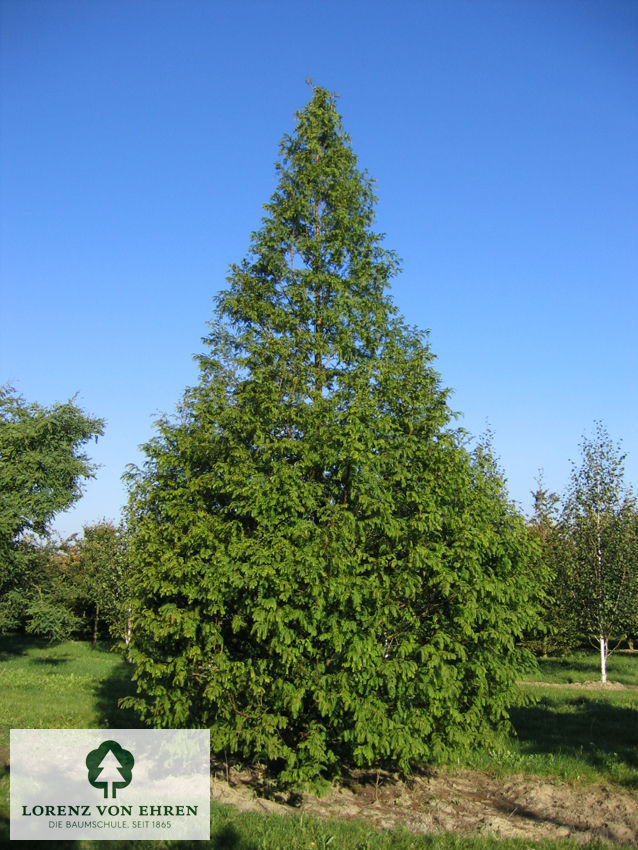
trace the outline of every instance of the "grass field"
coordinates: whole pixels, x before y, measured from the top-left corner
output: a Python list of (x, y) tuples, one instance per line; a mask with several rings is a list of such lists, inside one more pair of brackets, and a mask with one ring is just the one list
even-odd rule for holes
[[(517, 735), (503, 740), (500, 746), (476, 752), (469, 761), (472, 766), (489, 771), (517, 772), (556, 777), (566, 781), (584, 782), (611, 782), (630, 789), (638, 788), (638, 654), (615, 654), (610, 657), (608, 675), (612, 687), (605, 689), (596, 687), (600, 677), (597, 654), (580, 651), (561, 658), (540, 659), (536, 681), (523, 685), (524, 690), (535, 697), (536, 703), (528, 707), (512, 709), (511, 716)], [(613, 689), (614, 684), (624, 685), (624, 689)]]
[[(498, 774), (517, 773), (538, 774), (572, 782), (607, 782), (629, 790), (638, 788), (638, 690), (638, 655), (613, 655), (609, 664), (609, 681), (622, 683), (626, 689), (595, 689), (583, 683), (597, 680), (596, 654), (580, 652), (564, 658), (542, 660), (537, 681), (522, 686), (539, 699), (536, 704), (512, 712), (517, 736), (475, 753), (464, 765)], [(117, 698), (133, 691), (129, 668), (119, 656), (74, 640), (53, 647), (35, 639), (13, 637), (0, 641), (0, 841), (8, 839), (8, 753), (10, 728), (130, 728), (139, 725), (134, 715), (117, 708)], [(321, 821), (310, 817), (239, 813), (230, 807), (212, 806), (210, 847), (229, 850), (271, 850), (300, 848), (342, 850), (417, 850), (421, 848), (470, 850), (573, 847), (570, 842), (532, 844), (516, 840), (502, 841), (486, 837), (470, 839), (453, 836), (417, 836), (406, 833), (374, 830), (364, 824), (341, 821)], [(59, 847), (152, 847), (171, 846), (171, 842), (82, 842), (58, 842)], [(172, 842), (184, 848), (203, 842)]]

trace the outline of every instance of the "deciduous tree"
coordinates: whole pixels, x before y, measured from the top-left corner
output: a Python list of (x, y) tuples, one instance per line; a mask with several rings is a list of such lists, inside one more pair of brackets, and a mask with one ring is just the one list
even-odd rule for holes
[(528, 524), (530, 533), (539, 546), (541, 558), (549, 576), (544, 606), (542, 631), (538, 634), (528, 636), (527, 645), (547, 656), (548, 652), (564, 651), (576, 645), (579, 641), (574, 590), (570, 577), (570, 541), (568, 531), (561, 520), (560, 497), (545, 487), (541, 470), (537, 482), (537, 487), (532, 493), (534, 500), (534, 512)]
[(607, 682), (607, 658), (610, 651), (609, 642), (613, 635), (623, 636), (634, 628), (638, 599), (638, 568), (636, 556), (635, 498), (624, 481), (624, 454), (619, 444), (614, 444), (603, 424), (596, 421), (593, 436), (581, 438), (581, 465), (573, 464), (571, 483), (566, 496), (563, 517), (571, 542), (571, 582), (573, 587), (576, 613), (580, 627), (596, 640), (600, 650), (602, 683)]
[(22, 607), (16, 603), (28, 578), (29, 545), (19, 546), (24, 533), (47, 536), (50, 522), (56, 514), (69, 508), (81, 495), (83, 481), (93, 475), (94, 467), (81, 449), (92, 438), (103, 434), (103, 421), (87, 416), (71, 401), (46, 408), (34, 403), (28, 403), (11, 388), (0, 387), (0, 630), (16, 627), (20, 622)]
[(100, 632), (100, 626), (105, 627), (115, 636), (120, 637), (127, 645), (129, 628), (128, 623), (130, 607), (124, 529), (106, 521), (84, 526), (82, 537), (74, 544), (71, 554), (76, 563), (79, 585), (78, 589), (81, 600), (91, 611), (93, 645), (96, 645)]

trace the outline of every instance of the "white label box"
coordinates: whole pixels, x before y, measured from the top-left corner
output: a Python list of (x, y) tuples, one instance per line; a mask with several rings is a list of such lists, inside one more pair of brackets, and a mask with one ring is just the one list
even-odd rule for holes
[(210, 835), (210, 730), (149, 730), (127, 729), (87, 730), (45, 730), (23, 729), (10, 731), (10, 840), (112, 839), (145, 840), (208, 840)]

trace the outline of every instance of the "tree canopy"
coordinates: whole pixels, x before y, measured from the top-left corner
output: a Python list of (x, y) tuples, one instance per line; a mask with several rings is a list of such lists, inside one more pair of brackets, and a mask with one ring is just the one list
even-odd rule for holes
[(10, 387), (0, 387), (0, 599), (0, 630), (12, 627), (23, 608), (22, 589), (25, 579), (25, 553), (30, 554), (30, 548), (19, 546), (23, 534), (47, 535), (50, 522), (56, 514), (69, 508), (82, 495), (82, 482), (93, 475), (94, 467), (81, 448), (92, 438), (103, 434), (103, 421), (86, 415), (72, 401), (47, 408), (35, 403), (28, 403)]
[(469, 452), (455, 423), (425, 335), (404, 323), (386, 291), (399, 262), (374, 231), (374, 183), (359, 167), (331, 93), (316, 87), (292, 134), (284, 136), (277, 165), (278, 183), (244, 261), (230, 268), (227, 288), (218, 296), (197, 385), (186, 390), (176, 416), (161, 418), (141, 469), (130, 468), (129, 547), (134, 597), (131, 657), (135, 664), (139, 695), (128, 702), (156, 726), (210, 726), (213, 749), (268, 763), (282, 782), (303, 782), (338, 773), (342, 765), (393, 764), (405, 770), (473, 741), (504, 720), (516, 697), (515, 680), (528, 658), (516, 639), (536, 623), (540, 568), (523, 522), (509, 503), (489, 452)]

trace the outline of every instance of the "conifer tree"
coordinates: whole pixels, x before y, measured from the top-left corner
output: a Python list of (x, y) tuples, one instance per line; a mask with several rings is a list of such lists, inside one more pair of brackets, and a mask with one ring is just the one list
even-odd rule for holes
[(455, 425), (426, 337), (401, 320), (386, 290), (399, 262), (373, 230), (375, 197), (372, 180), (359, 168), (330, 92), (314, 87), (312, 99), (298, 115), (295, 130), (281, 142), (277, 186), (245, 260), (230, 269), (227, 289), (217, 297), (198, 384), (185, 392), (176, 417), (161, 419), (156, 437), (146, 445), (146, 465), (130, 471), (130, 552), (135, 592), (131, 655), (135, 664), (139, 695), (129, 701), (154, 726), (210, 726), (213, 750), (268, 763), (283, 783), (301, 783), (338, 774), (344, 764), (413, 766), (472, 743), (489, 728), (506, 720), (525, 655), (515, 644), (522, 631), (536, 625), (537, 562), (523, 523), (508, 503), (502, 482), (484, 453), (469, 454)]

